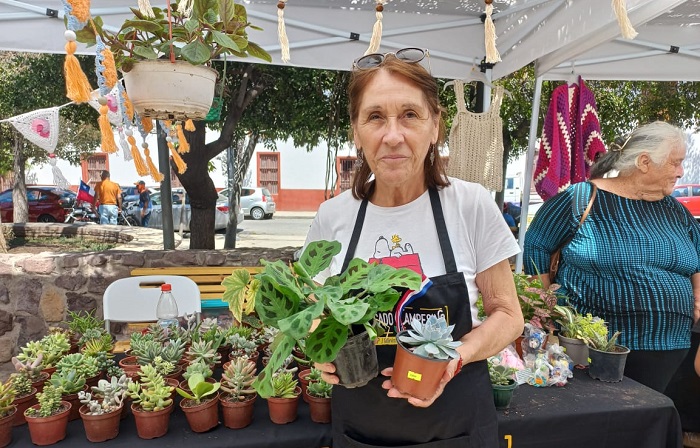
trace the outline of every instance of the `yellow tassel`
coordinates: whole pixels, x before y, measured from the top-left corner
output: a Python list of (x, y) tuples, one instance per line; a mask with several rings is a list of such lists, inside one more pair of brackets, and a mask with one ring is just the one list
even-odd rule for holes
[(612, 0), (612, 4), (614, 12), (620, 28), (622, 37), (626, 39), (634, 39), (638, 34), (632, 25), (627, 13), (626, 0)]
[(90, 18), (90, 0), (68, 0), (68, 2), (71, 6), (71, 13), (78, 21), (82, 23), (87, 22)]
[(194, 123), (192, 119), (188, 119), (185, 123), (185, 130), (192, 132), (196, 130)]
[(109, 88), (110, 92), (116, 84), (117, 80), (117, 74), (115, 61), (114, 56), (110, 50), (107, 47), (102, 53), (104, 59), (103, 63), (104, 69), (103, 75), (105, 79), (105, 85)]
[(170, 150), (172, 157), (173, 161), (177, 168), (179, 174), (183, 174), (187, 169), (187, 165), (175, 149), (173, 144), (170, 142), (168, 142), (168, 146)]
[(92, 89), (86, 76), (82, 69), (78, 60), (74, 54), (77, 48), (76, 41), (68, 41), (65, 46), (66, 54), (64, 65), (64, 74), (66, 81), (67, 97), (74, 102), (79, 103), (89, 102)]
[(129, 143), (131, 148), (131, 154), (133, 158), (135, 167), (138, 175), (140, 176), (144, 176), (148, 174), (148, 169), (145, 164), (136, 144), (135, 138), (132, 135), (127, 137)]
[(150, 176), (157, 182), (161, 182), (164, 178), (163, 174), (158, 171), (158, 169), (153, 162), (150, 156), (150, 151), (147, 147), (143, 149), (146, 160), (147, 165), (150, 172)]
[(115, 141), (113, 131), (107, 115), (108, 113), (108, 106), (105, 104), (100, 107), (100, 116), (98, 120), (99, 127), (101, 134), (101, 148), (103, 152), (110, 154), (117, 152), (118, 148)]
[(141, 119), (141, 123), (145, 132), (145, 133), (149, 133), (152, 131), (154, 124), (153, 125), (153, 120), (149, 117), (142, 116)]
[(496, 45), (496, 39), (497, 39), (495, 27), (492, 19), (493, 7), (491, 3), (486, 4), (486, 16), (484, 24), (485, 32), (485, 62), (492, 64), (502, 61)]
[(379, 50), (381, 42), (382, 32), (383, 6), (384, 0), (376, 0), (376, 8), (375, 6), (376, 14), (375, 12), (376, 19), (371, 37), (369, 46), (364, 55), (376, 53)]
[(176, 127), (177, 132), (177, 136), (179, 144), (178, 151), (181, 155), (183, 153), (187, 153), (190, 151), (190, 147), (185, 137), (183, 129), (181, 124), (178, 123)]
[(281, 55), (281, 59), (283, 63), (288, 63), (290, 60), (290, 54), (289, 43), (288, 38), (286, 32), (286, 28), (284, 20), (284, 10), (287, 0), (279, 0), (277, 4), (278, 10), (277, 14), (278, 16), (278, 35), (280, 46)]
[(133, 122), (134, 116), (134, 109), (133, 104), (130, 100), (126, 91), (127, 90), (123, 90), (124, 105), (126, 112), (126, 114), (130, 122)]

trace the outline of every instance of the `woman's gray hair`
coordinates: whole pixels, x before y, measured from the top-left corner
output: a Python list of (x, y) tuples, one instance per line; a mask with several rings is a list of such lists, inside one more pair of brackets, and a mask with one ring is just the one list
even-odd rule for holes
[(637, 161), (640, 155), (647, 152), (653, 163), (659, 165), (665, 162), (668, 158), (672, 149), (678, 146), (685, 147), (688, 139), (682, 129), (662, 121), (656, 121), (636, 128), (624, 141), (619, 139), (611, 145), (609, 151), (598, 159), (591, 169), (591, 179), (601, 178), (611, 170), (616, 170), (621, 173), (629, 172), (637, 167)]

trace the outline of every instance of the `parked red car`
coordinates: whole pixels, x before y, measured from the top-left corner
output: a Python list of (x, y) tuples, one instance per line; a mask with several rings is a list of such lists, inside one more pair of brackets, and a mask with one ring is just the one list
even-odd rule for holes
[(694, 217), (700, 218), (700, 184), (683, 184), (679, 185), (676, 185), (672, 194), (672, 195), (687, 208)]
[[(29, 214), (29, 222), (64, 222), (66, 215), (73, 206), (77, 195), (72, 191), (60, 189), (54, 186), (28, 186), (27, 191)], [(12, 190), (11, 189), (0, 192), (0, 216), (3, 222), (13, 222), (13, 211)]]

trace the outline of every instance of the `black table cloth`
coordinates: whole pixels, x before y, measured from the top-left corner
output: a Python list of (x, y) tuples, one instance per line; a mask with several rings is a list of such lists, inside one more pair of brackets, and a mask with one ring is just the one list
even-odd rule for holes
[[(536, 388), (525, 384), (517, 388), (509, 411), (498, 411), (501, 448), (520, 448), (549, 446), (560, 448), (678, 448), (683, 445), (678, 413), (669, 398), (627, 378), (618, 383), (604, 383), (590, 378), (585, 371), (577, 370), (573, 379), (564, 387)], [(92, 447), (117, 447), (140, 448), (146, 447), (209, 448), (317, 448), (331, 445), (330, 425), (310, 422), (308, 404), (300, 400), (298, 417), (295, 422), (278, 426), (270, 421), (266, 401), (259, 398), (256, 402), (254, 420), (249, 427), (236, 430), (228, 429), (221, 424), (207, 433), (199, 434), (191, 432), (181, 409), (175, 409), (171, 416), (168, 434), (162, 438), (145, 440), (138, 438), (132, 414), (122, 421), (118, 438), (97, 445), (89, 442), (85, 437), (81, 419), (69, 422), (67, 438), (55, 445), (73, 448)], [(12, 447), (31, 447), (28, 427), (14, 427)]]

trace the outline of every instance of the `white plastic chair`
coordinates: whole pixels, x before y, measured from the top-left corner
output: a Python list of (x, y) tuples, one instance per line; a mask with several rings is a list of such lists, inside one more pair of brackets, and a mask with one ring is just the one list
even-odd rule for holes
[(162, 275), (152, 275), (123, 278), (115, 281), (108, 286), (103, 295), (103, 312), (106, 330), (110, 332), (110, 322), (145, 322), (156, 321), (156, 311), (157, 303), (161, 293), (160, 286), (165, 283), (172, 284), (172, 292), (177, 304), (179, 317), (189, 314), (196, 313), (198, 322), (201, 311), (201, 301), (199, 288), (195, 282), (186, 276)]

